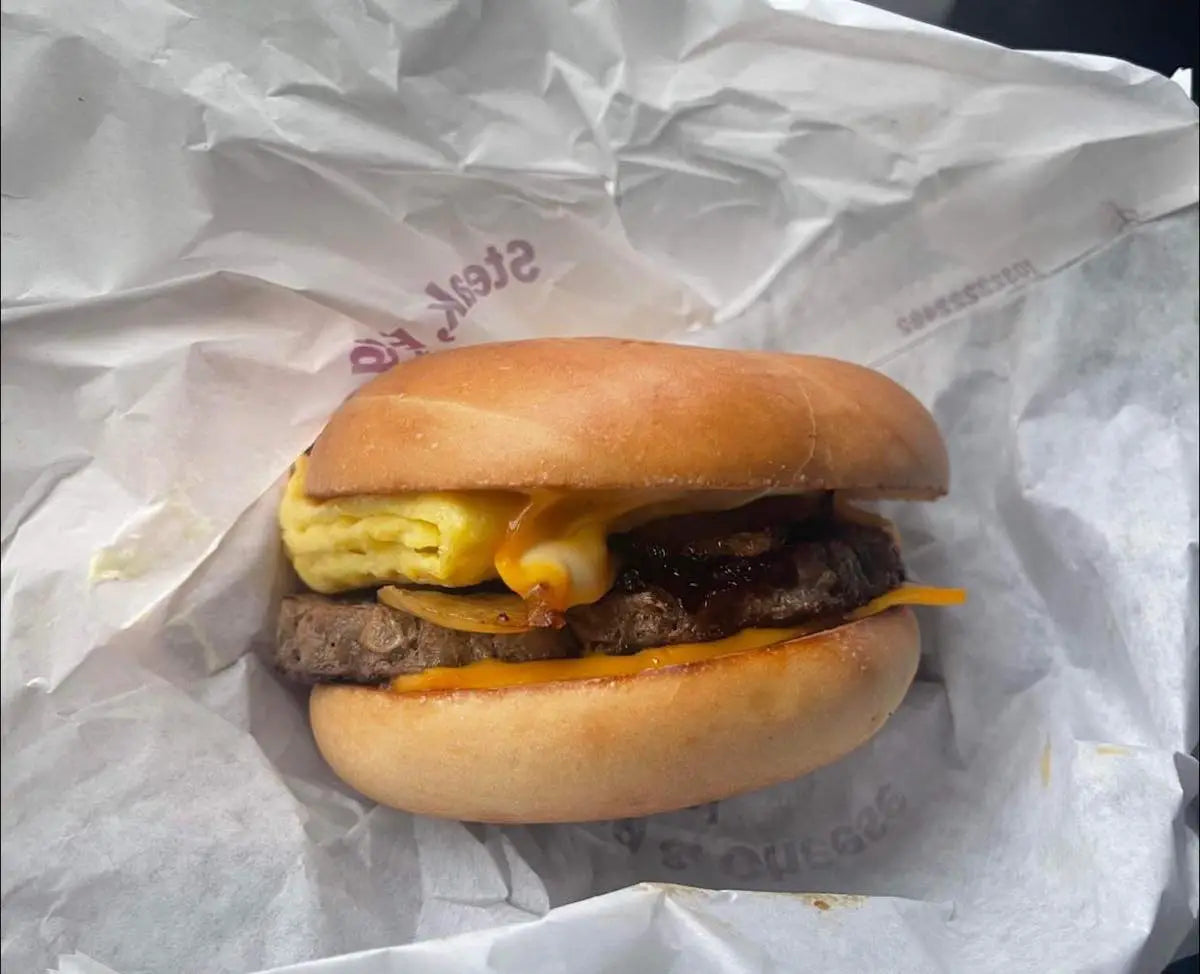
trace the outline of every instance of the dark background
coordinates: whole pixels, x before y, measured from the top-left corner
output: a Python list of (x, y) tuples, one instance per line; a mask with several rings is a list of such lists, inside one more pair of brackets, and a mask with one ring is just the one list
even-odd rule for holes
[(1200, 0), (1144, 0), (1140, 3), (1105, 0), (957, 0), (947, 15), (943, 27), (1016, 49), (1075, 51), (1113, 56), (1157, 71), (1169, 77), (1182, 66), (1192, 68), (1192, 99), (1196, 100), (1196, 78), (1200, 47)]

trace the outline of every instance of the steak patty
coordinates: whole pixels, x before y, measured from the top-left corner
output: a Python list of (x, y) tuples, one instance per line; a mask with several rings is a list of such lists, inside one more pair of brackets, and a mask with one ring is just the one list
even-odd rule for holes
[(714, 640), (749, 627), (785, 627), (818, 618), (839, 616), (898, 586), (905, 579), (899, 553), (888, 533), (877, 528), (835, 521), (825, 515), (781, 525), (732, 520), (726, 515), (711, 515), (727, 533), (693, 530), (689, 541), (673, 533), (668, 521), (612, 539), (612, 546), (624, 566), (612, 590), (596, 603), (574, 607), (566, 612), (564, 629), (537, 629), (514, 635), (477, 634), (444, 628), (377, 602), (372, 592), (344, 599), (302, 594), (283, 599), (274, 662), (286, 675), (304, 682), (348, 682), (374, 684), (434, 666), (457, 666), (487, 658), (515, 661), (574, 657), (585, 651), (620, 655), (651, 646)]
[(377, 602), (372, 591), (357, 599), (337, 599), (311, 594), (284, 597), (280, 612), (274, 663), (285, 674), (305, 682), (383, 683), (394, 677), (438, 666), (458, 666), (488, 658), (515, 662), (576, 656), (580, 648), (568, 629), (536, 629), (513, 635), (494, 635), (447, 629)]
[(899, 553), (889, 535), (878, 528), (827, 521), (804, 526), (784, 545), (755, 558), (726, 557), (707, 559), (680, 557), (657, 558), (645, 553), (632, 559), (603, 600), (568, 610), (567, 625), (587, 650), (613, 654), (626, 653), (653, 646), (714, 640), (750, 627), (785, 627), (821, 617), (839, 616), (900, 585), (905, 580)]

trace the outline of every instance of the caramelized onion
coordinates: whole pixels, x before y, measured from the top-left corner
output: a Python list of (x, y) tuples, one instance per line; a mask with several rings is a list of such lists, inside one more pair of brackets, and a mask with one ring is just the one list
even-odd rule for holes
[(897, 549), (901, 548), (901, 540), (898, 529), (893, 522), (879, 514), (854, 506), (840, 494), (835, 494), (834, 507), (835, 515), (838, 520), (878, 528), (886, 532), (891, 538)]
[(389, 606), (445, 628), (478, 633), (513, 634), (528, 631), (530, 627), (527, 606), (520, 597), (513, 593), (460, 595), (452, 593), (399, 588), (395, 586), (386, 586), (379, 589), (377, 595), (379, 601)]

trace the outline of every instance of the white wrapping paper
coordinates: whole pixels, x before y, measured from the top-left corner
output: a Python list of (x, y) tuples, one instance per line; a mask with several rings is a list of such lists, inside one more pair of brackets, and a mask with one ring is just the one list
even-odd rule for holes
[[(73, 972), (298, 971), (793, 970), (1159, 971), (1190, 931), (1197, 912), (1197, 303), (1197, 110), (1170, 81), (1113, 60), (1010, 53), (852, 3), (535, 4), (36, 2), (11, 1), (3, 19), (3, 960), (5, 969)], [(700, 809), (628, 822), (505, 830), (416, 818), (363, 803), (335, 781), (314, 752), (300, 695), (260, 664), (282, 578), (273, 516), (282, 474), (349, 390), (398, 357), (491, 338), (596, 332), (835, 354), (880, 366), (930, 404), (947, 435), (955, 472), (949, 501), (896, 508), (914, 575), (971, 589), (967, 607), (923, 614), (926, 664), (904, 707), (867, 748), (799, 782)]]

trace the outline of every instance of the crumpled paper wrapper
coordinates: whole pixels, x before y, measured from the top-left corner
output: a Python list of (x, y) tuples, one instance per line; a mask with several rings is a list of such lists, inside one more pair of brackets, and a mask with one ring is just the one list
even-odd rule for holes
[[(1187, 936), (1197, 914), (1197, 113), (1170, 81), (1109, 59), (1011, 53), (852, 3), (416, 4), (13, 1), (3, 16), (3, 961), (6, 969), (71, 972), (668, 970), (1159, 971)], [(503, 829), (421, 819), (364, 803), (334, 780), (313, 749), (300, 695), (259, 662), (284, 574), (272, 516), (284, 472), (341, 400), (370, 375), (407, 356), (489, 339), (584, 332), (828, 353), (876, 365), (911, 388), (938, 416), (953, 455), (951, 499), (895, 508), (915, 576), (971, 590), (968, 606), (921, 615), (927, 655), (909, 699), (877, 738), (835, 766), (767, 791), (655, 818), (572, 826)]]

